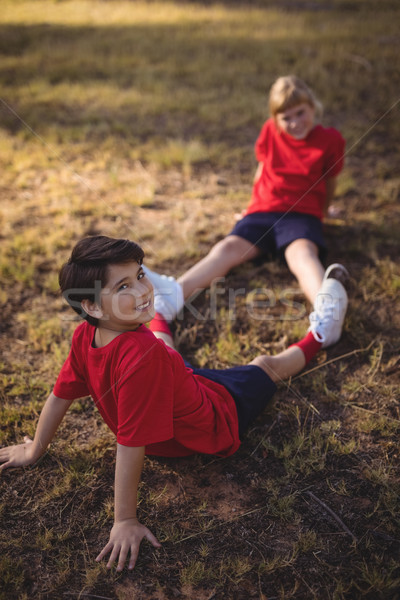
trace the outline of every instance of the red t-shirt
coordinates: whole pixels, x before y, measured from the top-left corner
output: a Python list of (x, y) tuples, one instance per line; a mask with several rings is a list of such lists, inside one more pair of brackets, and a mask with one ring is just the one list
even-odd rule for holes
[(245, 214), (257, 212), (285, 212), (289, 210), (312, 215), (322, 219), (324, 203), (326, 196), (326, 179), (337, 175), (343, 169), (345, 141), (339, 132), (333, 128), (325, 128), (320, 125), (316, 125), (304, 140), (297, 140), (284, 132), (279, 132), (273, 119), (268, 119), (265, 123), (256, 142), (255, 151), (257, 160), (263, 164), (261, 175), (258, 180), (254, 183), (252, 197)]
[(186, 367), (181, 356), (154, 336), (146, 326), (142, 325), (137, 330), (120, 334), (106, 346), (99, 348), (93, 346), (95, 328), (84, 321), (74, 332), (70, 353), (61, 370), (53, 391), (57, 397), (69, 400), (91, 395), (105, 422), (116, 435), (118, 444), (135, 447), (146, 446), (146, 453), (164, 456), (183, 456), (195, 453), (217, 454), (223, 457), (232, 454), (239, 448), (238, 421), (235, 403), (232, 397), (223, 386), (193, 373), (191, 369)]

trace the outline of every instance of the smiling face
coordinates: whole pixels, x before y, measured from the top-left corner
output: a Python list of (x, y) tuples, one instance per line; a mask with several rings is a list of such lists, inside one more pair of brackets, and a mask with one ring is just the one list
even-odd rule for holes
[(305, 139), (314, 126), (315, 116), (315, 109), (307, 103), (304, 102), (282, 112), (278, 112), (275, 117), (276, 124), (279, 130), (284, 132), (297, 140)]
[(142, 267), (135, 261), (108, 266), (108, 276), (106, 286), (101, 290), (100, 299), (100, 307), (96, 307), (99, 313), (95, 315), (99, 320), (98, 329), (104, 329), (117, 334), (127, 331), (131, 331), (151, 320), (155, 315), (153, 286), (145, 274)]

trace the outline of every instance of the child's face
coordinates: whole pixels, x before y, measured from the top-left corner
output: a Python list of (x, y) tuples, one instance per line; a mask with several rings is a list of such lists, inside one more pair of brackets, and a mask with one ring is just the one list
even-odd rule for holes
[(314, 125), (315, 113), (315, 109), (307, 103), (302, 103), (276, 114), (275, 119), (278, 129), (285, 132), (285, 133), (298, 140), (305, 139), (312, 129)]
[(130, 331), (152, 319), (155, 313), (154, 306), (154, 291), (151, 283), (145, 274), (142, 268), (136, 261), (108, 266), (108, 282), (101, 292), (101, 306), (102, 316), (99, 320), (99, 327), (119, 332)]

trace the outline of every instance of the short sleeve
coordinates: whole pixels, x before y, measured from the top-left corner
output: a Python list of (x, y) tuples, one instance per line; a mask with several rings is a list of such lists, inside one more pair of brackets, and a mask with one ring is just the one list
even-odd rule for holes
[(118, 415), (117, 442), (127, 446), (140, 446), (165, 441), (173, 438), (174, 433), (173, 428), (174, 376), (173, 368), (170, 361), (160, 358), (149, 361), (139, 360), (137, 364), (124, 369), (124, 375), (120, 377), (117, 389)]
[(330, 142), (327, 150), (324, 170), (327, 178), (337, 176), (342, 170), (344, 165), (345, 149), (345, 141), (341, 134), (337, 130), (332, 128), (330, 130)]
[(268, 141), (270, 129), (270, 119), (264, 123), (264, 124), (258, 137), (255, 144), (255, 155), (258, 162), (263, 162), (267, 159), (268, 149)]
[(68, 400), (72, 400), (86, 396), (90, 394), (89, 390), (75, 355), (72, 348), (58, 376), (53, 392), (58, 397)]

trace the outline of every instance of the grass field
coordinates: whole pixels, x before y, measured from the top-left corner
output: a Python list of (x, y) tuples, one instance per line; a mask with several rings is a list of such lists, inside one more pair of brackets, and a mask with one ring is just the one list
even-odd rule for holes
[[(203, 456), (181, 459), (146, 459), (140, 495), (140, 517), (163, 544), (158, 552), (144, 542), (135, 571), (118, 574), (93, 561), (107, 539), (113, 516), (113, 473), (115, 445), (89, 398), (75, 402), (50, 450), (34, 468), (4, 471), (0, 479), (0, 600), (60, 600), (97, 598), (123, 600), (287, 600), (394, 600), (400, 598), (399, 337), (400, 332), (399, 199), (400, 5), (394, 0), (338, 0), (181, 2), (102, 0), (2, 0), (0, 12), (0, 307), (0, 445), (12, 444), (33, 433), (40, 409), (66, 356), (76, 322), (58, 295), (57, 273), (77, 239), (95, 233), (135, 239), (145, 248), (147, 265), (169, 274), (180, 274), (232, 229), (234, 215), (248, 204), (255, 165), (253, 145), (267, 113), (266, 100), (269, 87), (277, 76), (294, 72), (311, 84), (324, 105), (324, 124), (337, 127), (347, 140), (346, 165), (339, 182), (336, 219), (327, 220), (328, 262), (344, 262), (352, 275), (349, 309), (341, 341), (313, 360), (306, 372), (279, 388), (272, 406), (255, 422), (235, 456), (224, 460)], [(217, 367), (247, 362), (261, 351), (275, 353), (304, 335), (309, 309), (286, 266), (276, 263), (242, 265), (226, 278), (226, 291), (244, 289), (232, 304), (228, 294), (203, 293), (173, 328), (179, 349), (195, 365)], [(269, 290), (261, 310), (251, 305), (251, 289)]]

